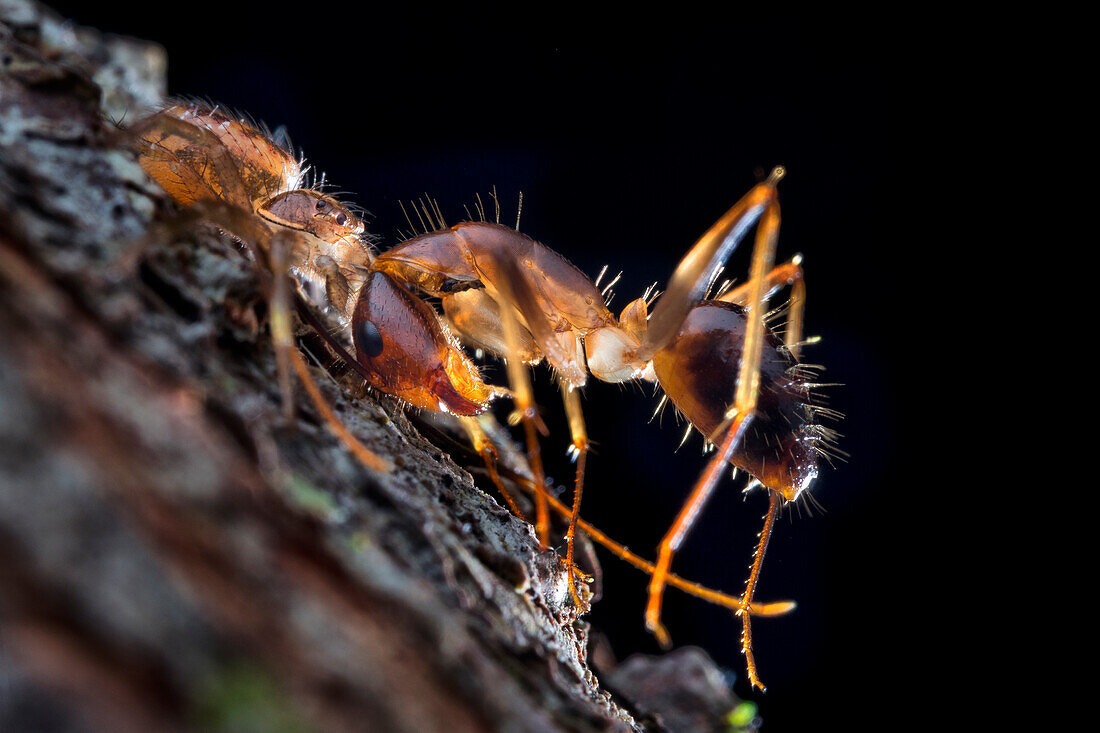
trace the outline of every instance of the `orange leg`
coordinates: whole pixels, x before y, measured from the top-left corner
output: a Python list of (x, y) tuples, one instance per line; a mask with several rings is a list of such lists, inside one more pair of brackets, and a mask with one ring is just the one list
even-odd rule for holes
[[(705, 233), (680, 262), (669, 281), (668, 286), (649, 318), (646, 331), (636, 356), (643, 361), (651, 360), (653, 355), (674, 338), (691, 309), (703, 299), (712, 273), (730, 255), (753, 224), (775, 205), (777, 195), (775, 187), (785, 174), (785, 170), (778, 166), (766, 181), (756, 186), (733, 206)], [(761, 277), (771, 269), (771, 260), (762, 273), (756, 274), (754, 261), (753, 279)]]
[[(791, 261), (775, 267), (767, 274), (764, 285), (767, 296), (771, 296), (782, 287), (786, 285), (793, 285), (804, 278), (804, 274), (801, 265), (802, 257), (796, 256)], [(753, 283), (749, 282), (731, 289), (719, 296), (717, 300), (738, 304), (746, 307), (752, 294)]]
[(495, 448), (475, 417), (459, 417), (459, 422), (466, 431), (475, 449), (480, 455), (492, 481), (514, 514), (521, 519), (527, 521), (525, 514), (520, 508), (511, 492), (502, 481), (497, 468), (497, 454)]
[[(544, 550), (549, 544), (549, 521), (548, 498), (538, 436), (539, 432), (546, 433), (546, 429), (538, 415), (533, 395), (533, 391), (527, 367), (517, 355), (521, 353), (522, 345), (521, 326), (512, 307), (502, 307), (500, 311), (507, 349), (506, 364), (518, 420), (523, 422), (529, 462), (533, 477), (536, 483), (535, 500), (536, 519), (535, 528), (540, 545)], [(502, 257), (496, 261), (504, 274), (500, 286), (505, 303), (517, 303), (517, 293), (521, 293), (525, 299), (534, 299), (513, 261)]]
[(664, 649), (670, 647), (671, 640), (660, 619), (664, 587), (668, 580), (672, 556), (678, 549), (697, 519), (710, 495), (727, 469), (727, 463), (753, 418), (750, 413), (738, 414), (731, 426), (726, 438), (707, 466), (659, 547), (657, 561), (649, 586), (649, 598), (646, 611), (646, 625)]
[[(294, 343), (290, 323), (289, 302), (292, 296), (289, 288), (280, 291), (279, 279), (287, 286), (286, 270), (277, 267), (285, 262), (287, 254), (291, 251), (296, 233), (289, 231), (272, 234), (266, 225), (244, 210), (221, 202), (197, 202), (191, 213), (228, 231), (245, 244), (258, 266), (261, 289), (267, 294), (271, 316), (271, 327), (283, 400), (284, 413), (293, 406), (290, 385), (290, 370), (296, 371), (308, 394), (325, 421), (345, 446), (367, 467), (380, 472), (390, 472), (392, 464), (365, 448), (343, 425), (327, 403), (312, 378)], [(312, 324), (319, 334), (328, 335), (325, 327), (312, 318)]]
[(754, 560), (742, 599), (742, 604), (737, 613), (742, 619), (743, 628), (742, 637), (742, 650), (745, 655), (750, 684), (762, 690), (766, 689), (758, 677), (752, 649), (752, 641), (750, 615), (746, 610), (752, 601), (760, 574), (763, 562), (780, 505), (781, 497), (777, 492), (769, 491), (769, 507), (754, 556)]
[[(733, 596), (716, 591), (669, 572), (666, 579), (668, 585), (679, 589), (688, 594), (714, 604), (728, 608), (736, 612), (744, 607), (747, 612), (755, 616), (770, 617), (784, 615), (794, 610), (797, 606), (792, 600), (770, 603), (751, 602), (745, 605), (741, 597)], [(656, 570), (656, 566), (651, 562), (637, 555), (582, 518), (577, 518), (577, 527), (594, 541), (609, 551), (616, 557), (645, 573), (652, 575)], [(572, 518), (572, 510), (554, 497), (548, 496), (548, 502), (553, 510), (563, 518)], [(508, 476), (531, 494), (535, 494), (535, 489), (530, 479), (506, 470)]]
[[(801, 345), (803, 316), (805, 307), (806, 289), (801, 256), (796, 256), (789, 262), (778, 266), (768, 273), (765, 283), (766, 297), (770, 297), (776, 291), (785, 285), (791, 285), (790, 307), (785, 336), (785, 341), (792, 355), (797, 359)], [(728, 291), (717, 298), (719, 300), (746, 306), (751, 295), (752, 282), (750, 282)]]
[[(779, 208), (773, 187), (783, 174), (782, 169), (776, 169), (767, 182), (755, 188), (734, 210), (744, 202), (763, 201), (753, 254), (748, 305), (748, 319), (734, 403), (727, 411), (724, 421), (710, 437), (717, 444), (717, 436), (727, 431), (716, 452), (660, 546), (657, 565), (650, 583), (646, 617), (646, 625), (664, 647), (670, 644), (669, 636), (660, 621), (662, 596), (673, 554), (683, 542), (725, 469), (729, 460), (751, 422), (756, 408), (759, 384), (759, 368), (765, 328), (763, 316), (767, 293), (767, 275), (772, 269), (780, 221)], [(751, 652), (751, 630), (746, 626), (743, 644), (749, 666), (749, 676), (753, 685), (761, 687)], [(742, 213), (728, 224), (735, 234), (748, 214)], [(750, 603), (758, 571), (753, 574), (743, 603)], [(720, 252), (730, 244), (713, 244), (704, 248), (708, 254)], [(727, 243), (734, 235), (719, 232), (715, 236)], [(704, 273), (710, 273), (709, 261), (706, 267), (687, 268)], [(680, 308), (681, 301), (672, 303), (671, 309)], [(691, 254), (695, 254), (703, 244), (697, 244)], [(683, 262), (674, 279), (685, 269)], [(680, 287), (685, 292), (695, 292), (689, 287)], [(743, 624), (749, 614), (742, 614)], [(716, 230), (717, 224), (704, 238)], [(729, 212), (723, 220), (731, 219)], [(766, 534), (770, 535), (770, 524)]]
[(563, 378), (560, 383), (564, 403), (569, 420), (572, 438), (571, 452), (577, 464), (570, 521), (566, 536), (567, 552), (566, 561), (569, 571), (569, 589), (577, 608), (584, 608), (575, 587), (574, 562), (574, 541), (581, 503), (584, 483), (586, 458), (589, 450), (589, 444), (578, 392)]

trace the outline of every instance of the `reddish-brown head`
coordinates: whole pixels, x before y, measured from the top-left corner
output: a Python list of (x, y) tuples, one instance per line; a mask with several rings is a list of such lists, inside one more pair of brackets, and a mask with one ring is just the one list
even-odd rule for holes
[(500, 391), (484, 384), (476, 368), (447, 331), (432, 308), (384, 273), (374, 272), (367, 279), (361, 291), (352, 320), (352, 331), (358, 360), (371, 376), (370, 383), (379, 390), (398, 397), (417, 407), (461, 415), (481, 414)]

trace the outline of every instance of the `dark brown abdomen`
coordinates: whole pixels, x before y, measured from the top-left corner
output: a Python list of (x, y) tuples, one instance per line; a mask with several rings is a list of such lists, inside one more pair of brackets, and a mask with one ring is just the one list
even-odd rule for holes
[[(719, 443), (725, 435), (712, 435), (734, 400), (747, 320), (742, 307), (719, 301), (705, 301), (691, 311), (675, 338), (654, 356), (653, 365), (660, 383), (673, 403), (703, 435)], [(760, 387), (756, 415), (742, 444), (735, 450), (730, 462), (753, 476), (766, 486), (792, 499), (817, 476), (816, 453), (813, 446), (812, 415), (806, 404), (809, 400), (808, 388), (790, 371), (797, 363), (774, 334), (766, 329), (761, 361)]]

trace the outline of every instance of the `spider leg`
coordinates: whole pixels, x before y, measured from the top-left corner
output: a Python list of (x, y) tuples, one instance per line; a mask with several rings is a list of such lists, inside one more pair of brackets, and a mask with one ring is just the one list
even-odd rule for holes
[(342, 316), (349, 317), (349, 308), (353, 305), (350, 301), (351, 287), (346, 276), (341, 270), (334, 259), (328, 255), (318, 255), (311, 264), (324, 279), (327, 300), (331, 306), (337, 310)]
[(289, 263), (289, 253), (293, 245), (293, 240), (300, 238), (295, 233), (288, 231), (280, 231), (271, 236), (270, 249), (272, 284), (269, 296), (270, 327), (275, 350), (278, 380), (282, 397), (283, 419), (287, 425), (292, 424), (294, 416), (294, 396), (291, 378), (291, 351), (295, 349), (290, 316), (289, 298), (290, 286)]
[(289, 423), (293, 419), (294, 401), (290, 370), (294, 371), (314, 406), (330, 429), (360, 462), (375, 471), (387, 473), (393, 469), (392, 464), (366, 448), (347, 428), (336, 415), (318, 387), (294, 341), (292, 328), (290, 303), (293, 291), (289, 271), (288, 257), (301, 235), (291, 229), (275, 233), (271, 238), (272, 283), (269, 300), (271, 330), (276, 356), (277, 370), (283, 402), (284, 419)]
[[(253, 193), (242, 177), (239, 163), (218, 136), (202, 126), (191, 124), (162, 111), (137, 123), (128, 131), (135, 139), (141, 165), (174, 200), (188, 208), (178, 219), (178, 224), (192, 218), (208, 221), (223, 229), (243, 243), (257, 265), (261, 288), (269, 302), (270, 321), (284, 418), (290, 420), (294, 409), (291, 370), (296, 371), (312, 401), (339, 439), (368, 467), (381, 472), (392, 470), (390, 464), (365, 448), (340, 422), (322, 396), (294, 343), (290, 312), (292, 292), (289, 275), (290, 262), (299, 262), (308, 248), (298, 232), (281, 228), (275, 232), (255, 214)], [(144, 242), (134, 254), (140, 257)]]
[(289, 254), (295, 247), (296, 232), (289, 230), (272, 233), (268, 226), (246, 211), (224, 203), (202, 201), (193, 205), (194, 215), (229, 232), (243, 243), (257, 264), (261, 290), (268, 298), (272, 336), (276, 355), (277, 372), (283, 401), (284, 417), (293, 407), (290, 372), (296, 372), (308, 395), (325, 422), (347, 448), (367, 467), (379, 472), (390, 472), (392, 464), (364, 447), (339, 420), (313, 380), (294, 342), (291, 324), (290, 307), (293, 289), (289, 287), (289, 275), (286, 267)]

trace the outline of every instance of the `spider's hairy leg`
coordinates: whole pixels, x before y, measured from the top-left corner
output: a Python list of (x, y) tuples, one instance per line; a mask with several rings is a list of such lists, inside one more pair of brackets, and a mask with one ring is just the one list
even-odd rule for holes
[(289, 254), (296, 246), (297, 233), (289, 230), (272, 233), (269, 227), (251, 213), (225, 203), (203, 201), (192, 206), (189, 215), (213, 224), (227, 231), (244, 244), (255, 262), (261, 291), (268, 301), (272, 338), (276, 356), (276, 367), (285, 416), (293, 410), (291, 370), (296, 372), (311, 400), (325, 421), (345, 446), (367, 467), (379, 472), (389, 472), (393, 465), (363, 446), (339, 420), (312, 379), (294, 342), (290, 306), (294, 294), (286, 264)]

